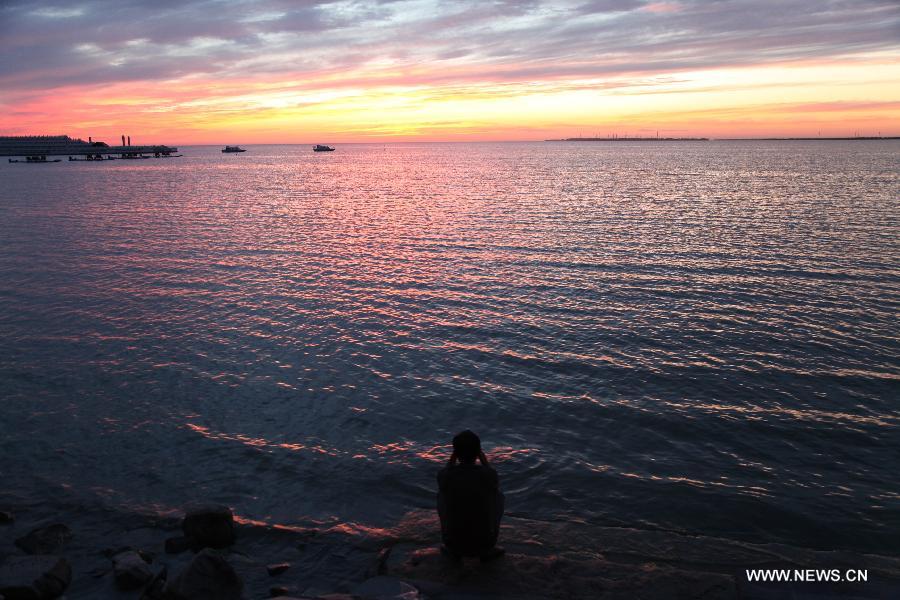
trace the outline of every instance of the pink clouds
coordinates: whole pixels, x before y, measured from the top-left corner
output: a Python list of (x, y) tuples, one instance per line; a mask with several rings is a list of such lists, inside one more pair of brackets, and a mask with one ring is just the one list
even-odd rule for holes
[(644, 6), (640, 9), (646, 12), (658, 14), (671, 13), (677, 12), (680, 8), (679, 4), (672, 2), (655, 2)]
[[(139, 124), (145, 132), (208, 128), (215, 122), (233, 122), (238, 114), (255, 123), (334, 105), (353, 111), (353, 97), (366, 106), (399, 103), (420, 109), (423, 102), (444, 103), (457, 99), (517, 102), (532, 95), (623, 91), (635, 95), (658, 92), (660, 81), (706, 70), (739, 69), (758, 65), (815, 64), (874, 52), (900, 55), (900, 7), (891, 1), (865, 0), (851, 6), (837, 1), (782, 0), (776, 12), (749, 0), (657, 2), (634, 0), (587, 0), (478, 2), (428, 5), (407, 0), (342, 3), (308, 0), (298, 4), (270, 0), (231, 2), (214, 0), (201, 6), (166, 1), (149, 6), (137, 0), (89, 0), (36, 10), (33, 3), (16, 0), (0, 6), (0, 133), (31, 132), (120, 129), (122, 121)], [(428, 118), (432, 121), (457, 122), (457, 118)]]

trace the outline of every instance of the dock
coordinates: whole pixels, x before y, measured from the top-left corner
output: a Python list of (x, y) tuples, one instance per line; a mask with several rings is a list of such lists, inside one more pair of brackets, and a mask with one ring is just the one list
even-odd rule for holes
[(94, 142), (91, 138), (86, 142), (80, 139), (74, 139), (68, 136), (0, 136), (0, 156), (114, 156), (120, 158), (134, 158), (142, 156), (152, 156), (156, 157), (171, 156), (178, 151), (177, 147), (165, 145), (130, 145), (130, 137), (122, 136), (122, 145), (111, 146), (103, 142)]
[(74, 152), (62, 152), (50, 153), (52, 152), (40, 153), (45, 155), (58, 154), (64, 154), (74, 156), (79, 155), (83, 156), (100, 154), (105, 155), (116, 155), (121, 158), (125, 157), (146, 155), (157, 156), (166, 156), (177, 152), (179, 148), (165, 145), (148, 145), (144, 146), (112, 146), (104, 148), (91, 148)]

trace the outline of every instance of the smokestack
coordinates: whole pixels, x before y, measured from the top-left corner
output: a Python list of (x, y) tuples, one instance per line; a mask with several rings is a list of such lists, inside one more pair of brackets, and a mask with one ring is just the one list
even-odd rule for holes
[(122, 146), (125, 146), (125, 136), (123, 135), (121, 136), (122, 140)]
[(89, 143), (92, 143), (92, 138), (93, 137), (89, 136)]
[(130, 138), (130, 134), (127, 138), (127, 145), (130, 146), (131, 146)]

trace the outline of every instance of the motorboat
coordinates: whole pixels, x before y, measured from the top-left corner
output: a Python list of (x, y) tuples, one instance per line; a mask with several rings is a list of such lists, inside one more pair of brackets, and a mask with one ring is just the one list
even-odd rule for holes
[(238, 146), (227, 146), (220, 152), (227, 153), (237, 153), (246, 152), (246, 149), (243, 149)]
[(333, 151), (336, 149), (333, 147), (325, 145), (318, 144), (313, 147), (313, 151), (316, 152), (326, 152)]

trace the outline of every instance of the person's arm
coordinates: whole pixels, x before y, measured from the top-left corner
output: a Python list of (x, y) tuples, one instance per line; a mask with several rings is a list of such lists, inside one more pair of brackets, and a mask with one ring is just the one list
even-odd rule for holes
[(455, 466), (457, 462), (458, 458), (455, 451), (453, 451), (448, 462), (447, 466), (450, 467)]
[(479, 459), (482, 464), (486, 467), (490, 467), (487, 458), (483, 450), (479, 452)]

